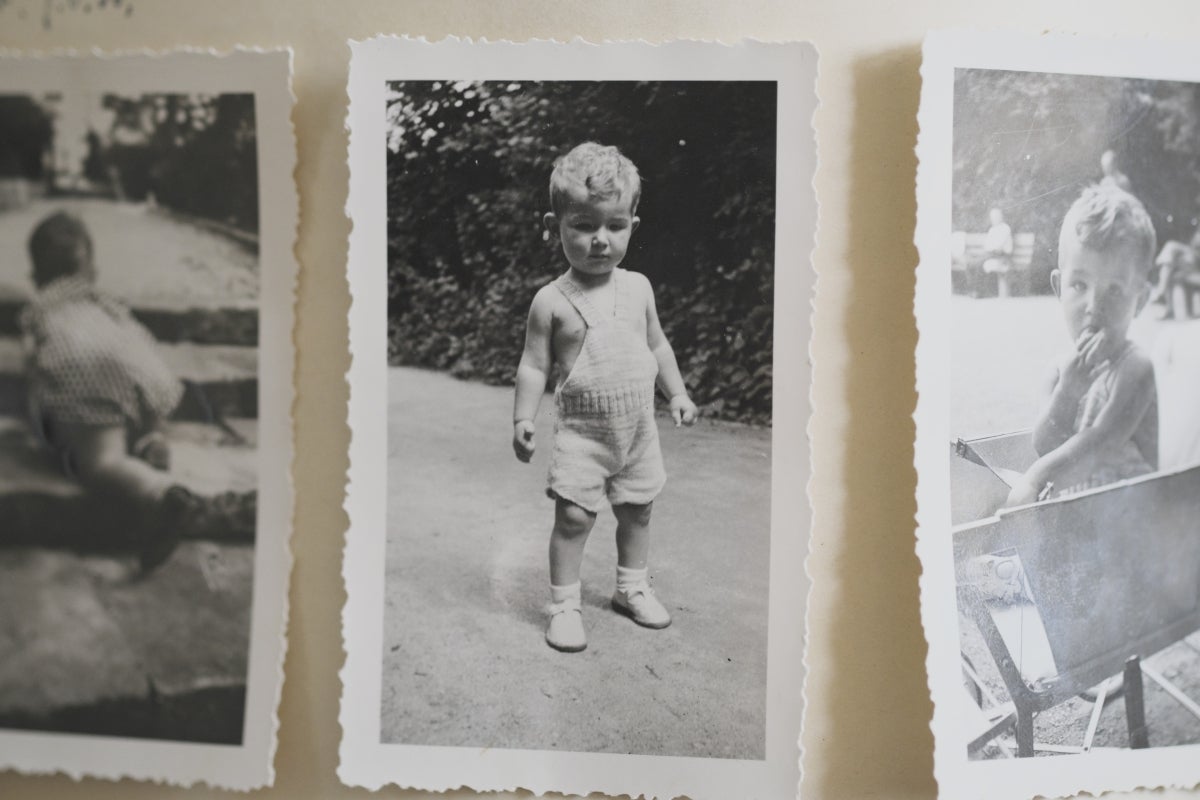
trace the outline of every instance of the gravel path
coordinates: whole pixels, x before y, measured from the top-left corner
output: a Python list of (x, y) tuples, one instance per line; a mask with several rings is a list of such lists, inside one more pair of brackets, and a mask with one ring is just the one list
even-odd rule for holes
[[(602, 513), (591, 535), (583, 564), (584, 612), (590, 646), (581, 654), (561, 654), (545, 646), (543, 607), (548, 600), (547, 551), (553, 504), (543, 495), (553, 404), (542, 405), (534, 463), (524, 466), (513, 457), (510, 444), (511, 390), (461, 382), (441, 374), (398, 368), (390, 372), (387, 592), (384, 628), (382, 739), (386, 742), (753, 759), (764, 758), (770, 430), (702, 421), (691, 429), (677, 429), (659, 418), (669, 483), (655, 505), (650, 566), (653, 585), (675, 620), (663, 631), (644, 630), (608, 608), (615, 577), (614, 519), (609, 511)], [(794, 609), (797, 626), (804, 609)]]

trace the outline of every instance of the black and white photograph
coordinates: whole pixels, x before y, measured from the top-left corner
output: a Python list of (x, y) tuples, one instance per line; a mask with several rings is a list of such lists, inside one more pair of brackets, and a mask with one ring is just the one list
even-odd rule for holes
[[(363, 579), (373, 572), (374, 647), (349, 634), (343, 705), (343, 778), (372, 787), (387, 781), (420, 788), (499, 788), (716, 797), (735, 774), (795, 792), (802, 664), (771, 656), (781, 646), (798, 656), (804, 621), (804, 541), (808, 528), (803, 397), (791, 394), (806, 350), (779, 331), (806, 328), (814, 206), (782, 232), (779, 200), (812, 191), (789, 148), (811, 147), (811, 130), (798, 109), (811, 102), (812, 83), (785, 79), (783, 65), (811, 67), (811, 49), (625, 46), (618, 53), (591, 46), (492, 47), (376, 40), (356, 48), (351, 81), (351, 213), (359, 236), (363, 169), (383, 179), (386, 207), (351, 246), (353, 441), (385, 444), (369, 463), (353, 451), (346, 575), (351, 604), (363, 603)], [(464, 47), (491, 61), (490, 78), (425, 77)], [(355, 470), (370, 470), (375, 527), (358, 527)], [(407, 768), (350, 773), (363, 740)], [(354, 686), (368, 674), (378, 683), (378, 710), (348, 717)], [(691, 779), (653, 768), (664, 756), (702, 765)], [(613, 774), (604, 756), (641, 757), (641, 771)], [(406, 55), (433, 62), (389, 73), (387, 58)], [(354, 404), (366, 385), (384, 389), (370, 410)], [(607, 75), (595, 65), (628, 58), (628, 75)], [(678, 68), (662, 78), (646, 67), (651, 55)], [(561, 76), (546, 67), (552, 54), (578, 66)], [(420, 769), (409, 753), (441, 750)], [(367, 136), (356, 124), (368, 112), (377, 117)], [(706, 54), (717, 57), (708, 69), (687, 70)], [(358, 350), (359, 334), (372, 337), (369, 351)], [(552, 763), (562, 776), (542, 784)], [(368, 74), (377, 84), (356, 94)]]
[[(290, 466), (290, 368), (267, 369), (268, 358), (290, 350), (290, 307), (290, 253), (291, 230), (266, 229), (295, 211), (291, 190), (273, 185), (290, 156), (260, 162), (264, 137), (277, 136), (281, 106), (261, 96), (264, 85), (287, 98), (287, 55), (231, 56), (206, 85), (201, 79), (214, 56), (143, 58), (139, 67), (194, 74), (176, 91), (125, 78), (137, 59), (7, 60), (13, 74), (0, 84), (0, 748), (0, 761), (21, 768), (208, 782), (245, 788), (267, 783), (276, 677), (281, 650), (289, 490), (265, 473)], [(157, 764), (139, 745), (174, 744)], [(240, 66), (249, 72), (233, 86), (220, 73)], [(285, 447), (263, 455), (264, 442)]]
[[(1098, 64), (1088, 43), (1044, 41), (1008, 50), (1042, 58), (995, 58), (1002, 39), (986, 40), (979, 56), (963, 58), (968, 43), (946, 37), (927, 40), (925, 73), (936, 83), (923, 95), (917, 316), (921, 334), (918, 365), (918, 467), (929, 494), (919, 498), (923, 559), (952, 560), (952, 574), (927, 574), (922, 603), (954, 604), (954, 630), (945, 611), (926, 617), (933, 698), (950, 697), (943, 727), (935, 722), (939, 760), (956, 760), (962, 784), (984, 797), (988, 775), (1013, 775), (1013, 786), (1046, 794), (1195, 783), (1200, 735), (1200, 302), (1200, 72), (1187, 81), (1143, 57), (1141, 47), (1113, 47), (1127, 57)], [(949, 372), (922, 371), (924, 360), (944, 360)]]

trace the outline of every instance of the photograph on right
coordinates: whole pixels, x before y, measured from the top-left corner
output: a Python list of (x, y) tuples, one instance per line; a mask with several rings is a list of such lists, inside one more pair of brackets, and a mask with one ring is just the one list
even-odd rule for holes
[[(949, 194), (945, 216), (925, 218), (919, 241), (941, 225), (948, 256), (936, 269), (923, 257), (923, 279), (938, 282), (939, 321), (931, 323), (931, 288), (917, 290), (923, 341), (935, 327), (950, 334), (938, 348), (949, 364), (942, 421), (949, 442), (946, 504), (953, 557), (953, 583), (938, 590), (957, 602), (957, 653), (938, 662), (959, 686), (955, 735), (947, 745), (973, 763), (1087, 754), (1091, 759), (1127, 759), (1133, 751), (1200, 745), (1200, 282), (1200, 82), (1038, 69), (1005, 69), (959, 64), (944, 73), (952, 101), (942, 165)], [(938, 458), (935, 443), (917, 460)]]
[[(1200, 742), (1200, 709), (1185, 696), (1200, 697), (1199, 564), (1196, 521), (1200, 513), (1200, 363), (1198, 217), (1200, 213), (1200, 84), (1000, 70), (960, 70), (956, 77), (953, 243), (954, 329), (951, 398), (954, 450), (951, 472), (951, 503), (962, 580), (958, 589), (964, 674), (983, 712), (996, 723), (1013, 716), (1015, 740), (1003, 736), (967, 742), (972, 757), (1026, 756), (1108, 746), (1160, 746)], [(1010, 508), (991, 525), (978, 521)], [(1013, 708), (995, 698), (1008, 693)]]

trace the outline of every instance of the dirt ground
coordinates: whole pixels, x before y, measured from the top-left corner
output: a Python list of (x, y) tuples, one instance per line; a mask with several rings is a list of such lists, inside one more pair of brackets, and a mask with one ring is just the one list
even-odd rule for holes
[[(1053, 363), (1069, 346), (1058, 302), (1052, 297), (991, 298), (979, 299), (955, 296), (950, 307), (953, 316), (951, 434), (965, 438), (1030, 428), (1040, 407)], [(1146, 714), (1152, 746), (1200, 743), (1200, 722), (1155, 684), (1145, 679)], [(1037, 716), (1034, 732), (1039, 743), (1072, 746), (1081, 745), (1093, 705), (1077, 698)], [(1148, 661), (1194, 700), (1200, 701), (1200, 633), (1153, 655)], [(1150, 354), (1175, 333), (1200, 323), (1162, 320), (1160, 305), (1146, 308), (1131, 326), (1130, 337)], [(976, 626), (963, 620), (961, 646), (993, 692), (1003, 700), (1008, 698)], [(1094, 739), (1096, 747), (1127, 747), (1128, 741), (1123, 700), (1107, 703)], [(985, 757), (1000, 757), (999, 749), (985, 750)]]
[[(608, 608), (615, 578), (614, 518), (609, 510), (601, 514), (588, 544), (583, 567), (584, 620), (590, 643), (579, 655), (555, 652), (543, 640), (548, 587), (547, 551), (553, 506), (543, 491), (553, 421), (551, 400), (542, 405), (533, 464), (521, 465), (510, 451), (512, 390), (461, 382), (442, 374), (398, 368), (389, 375), (389, 501), (381, 734), (384, 742), (751, 759), (764, 758), (769, 521), (770, 430), (701, 420), (693, 429), (678, 429), (659, 417), (669, 484), (654, 505), (651, 583), (675, 620), (665, 631), (643, 629)], [(804, 609), (793, 610), (798, 625)]]

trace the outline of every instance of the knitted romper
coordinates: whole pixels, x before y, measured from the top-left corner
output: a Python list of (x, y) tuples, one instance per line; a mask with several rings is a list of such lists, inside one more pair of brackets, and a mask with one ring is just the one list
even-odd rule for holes
[(654, 412), (654, 395), (658, 366), (637, 323), (637, 311), (630, 306), (628, 274), (618, 267), (614, 272), (615, 308), (611, 318), (598, 312), (578, 286), (565, 273), (553, 283), (584, 319), (586, 330), (583, 346), (570, 372), (555, 391), (557, 415), (547, 494), (573, 503), (597, 514), (606, 496), (611, 504), (648, 504), (658, 495), (666, 481)]

